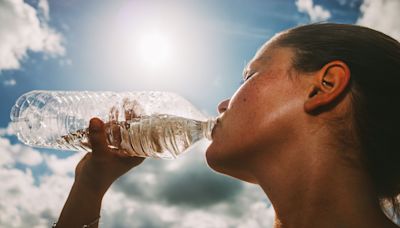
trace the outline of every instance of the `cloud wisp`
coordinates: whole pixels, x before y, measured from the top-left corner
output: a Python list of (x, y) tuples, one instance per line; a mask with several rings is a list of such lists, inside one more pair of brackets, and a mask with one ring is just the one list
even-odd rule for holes
[(317, 22), (324, 21), (330, 18), (332, 16), (331, 15), (330, 11), (324, 8), (320, 5), (318, 5), (314, 4), (313, 0), (297, 0), (295, 3), (299, 12), (303, 13), (307, 13), (310, 18), (310, 21), (313, 22)]
[(48, 26), (49, 13), (49, 9), (47, 0), (40, 0), (39, 3), (38, 10), (21, 0), (0, 0), (0, 72), (3, 70), (12, 70), (19, 69), (21, 65), (21, 61), (26, 57), (28, 51), (37, 52), (42, 52), (50, 56), (57, 56), (64, 55), (65, 51), (63, 44), (63, 36)]
[(364, 0), (364, 1), (360, 8), (361, 14), (359, 18), (356, 23), (360, 25), (366, 26), (380, 31), (385, 33), (400, 41), (400, 21), (398, 17), (400, 10), (400, 0)]
[(8, 80), (4, 80), (3, 83), (4, 86), (11, 87), (16, 85), (16, 80), (14, 79), (10, 79)]

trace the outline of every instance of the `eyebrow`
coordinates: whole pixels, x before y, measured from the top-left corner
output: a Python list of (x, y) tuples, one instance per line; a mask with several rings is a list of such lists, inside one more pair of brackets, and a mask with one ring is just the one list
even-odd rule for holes
[(242, 78), (244, 79), (249, 71), (250, 62), (249, 61), (243, 69), (242, 74)]
[(242, 78), (245, 78), (248, 71), (248, 69), (246, 68), (244, 68), (242, 74)]
[[(269, 63), (268, 60), (269, 60), (273, 57), (269, 55), (266, 56), (262, 55), (257, 58), (252, 60), (253, 61), (248, 62), (244, 68), (242, 73), (243, 78), (245, 78), (247, 74), (248, 74), (250, 70), (251, 72), (250, 68), (255, 68), (259, 70), (261, 68), (259, 67), (264, 67)], [(253, 64), (253, 67), (250, 67), (251, 64)]]

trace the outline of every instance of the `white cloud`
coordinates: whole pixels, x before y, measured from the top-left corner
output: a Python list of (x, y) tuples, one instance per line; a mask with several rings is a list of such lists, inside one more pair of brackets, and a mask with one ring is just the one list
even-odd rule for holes
[(194, 210), (189, 213), (184, 214), (179, 226), (174, 226), (177, 227), (181, 227), (194, 228), (196, 227), (213, 228), (217, 227), (221, 228), (225, 228), (229, 227), (229, 220), (217, 214), (206, 212), (208, 211), (202, 210)]
[(254, 39), (260, 39), (264, 40), (273, 35), (272, 31), (269, 30), (265, 28), (256, 27), (244, 24), (227, 22), (223, 21), (219, 22), (217, 21), (212, 22), (217, 25), (215, 27), (215, 32), (220, 32), (225, 33), (231, 35), (249, 38)]
[(361, 14), (360, 18), (357, 20), (357, 24), (369, 27), (378, 30), (387, 34), (400, 41), (400, 20), (398, 16), (400, 12), (400, 0), (364, 0), (364, 1), (360, 8)]
[(14, 129), (13, 131), (12, 125), (10, 122), (7, 127), (8, 128), (0, 128), (0, 136), (9, 136), (14, 134)]
[(38, 6), (46, 20), (49, 20), (49, 5), (47, 0), (39, 0), (38, 5)]
[(331, 16), (331, 14), (329, 10), (323, 8), (322, 6), (318, 5), (314, 5), (313, 0), (297, 0), (295, 3), (299, 12), (306, 13), (309, 15), (311, 22), (315, 22), (324, 21), (330, 18)]
[[(152, 199), (148, 199), (144, 202), (140, 201), (139, 199), (128, 197), (122, 191), (116, 191), (116, 188), (112, 188), (103, 200), (102, 220), (101, 222), (103, 227), (158, 227), (181, 228), (217, 228), (231, 227), (248, 228), (264, 228), (273, 227), (274, 217), (274, 209), (266, 202), (264, 193), (255, 185), (248, 184), (241, 194), (235, 200), (227, 201), (206, 208), (186, 207), (174, 204), (166, 204), (162, 203), (162, 196), (158, 197), (154, 194)], [(147, 190), (153, 193), (154, 189), (151, 188)], [(160, 187), (156, 185), (152, 188)], [(164, 176), (160, 172), (159, 175)]]
[(4, 166), (8, 166), (12, 164), (14, 164), (14, 160), (12, 156), (8, 151), (8, 149), (11, 145), (8, 139), (1, 137), (0, 138), (0, 149), (1, 154), (0, 159), (0, 167)]
[[(46, 18), (48, 18), (49, 9), (47, 0), (40, 0), (39, 5), (39, 10), (37, 10), (22, 0), (0, 0), (0, 71), (20, 68), (21, 61), (26, 57), (27, 51), (42, 52), (51, 56), (63, 55), (65, 50), (62, 44), (63, 39), (62, 35), (58, 33), (48, 26)], [(44, 21), (40, 18), (43, 13)]]
[(65, 59), (60, 59), (59, 61), (59, 65), (63, 67), (66, 66), (71, 66), (72, 64), (72, 60), (67, 58)]
[(43, 178), (39, 186), (35, 185), (33, 175), (31, 169), (26, 169), (26, 171), (8, 168), (0, 168), (0, 176), (2, 183), (0, 186), (0, 194), (2, 199), (0, 202), (0, 227), (50, 227), (51, 222), (56, 220), (60, 212), (67, 195), (72, 182), (72, 177), (54, 175)]
[[(81, 153), (76, 153), (64, 159), (60, 159), (58, 158), (54, 155), (45, 155), (44, 158), (49, 170), (56, 174), (61, 175), (65, 175), (72, 174), (74, 173), (74, 169), (76, 165), (83, 156), (85, 154)], [(70, 152), (61, 152), (60, 150), (60, 153), (72, 153)]]
[[(101, 227), (136, 227), (199, 228), (230, 227), (251, 228), (272, 227), (274, 213), (261, 189), (255, 185), (245, 184), (238, 188), (230, 179), (209, 171), (205, 164), (203, 151), (205, 144), (200, 144), (173, 162), (154, 159), (149, 159), (115, 183), (106, 195), (103, 201), (100, 224)], [(45, 154), (33, 148), (18, 144), (11, 144), (7, 133), (12, 133), (10, 129), (0, 129), (0, 177), (1, 182), (0, 189), (0, 227), (48, 227), (57, 220), (73, 182), (72, 174), (76, 165), (84, 153), (77, 153), (65, 158), (59, 158), (53, 155)], [(193, 200), (192, 204), (183, 204), (166, 201), (167, 195), (172, 193), (167, 190), (172, 189), (173, 185), (181, 184), (174, 189), (183, 193), (190, 202), (191, 191), (187, 191), (180, 181), (173, 182), (174, 178), (190, 180), (185, 183), (198, 186), (202, 184), (212, 190), (217, 186), (221, 188), (237, 188), (236, 192), (228, 189), (224, 192), (232, 197), (220, 196), (206, 191), (196, 192), (191, 196), (204, 198), (208, 194), (211, 198), (215, 198), (215, 202), (210, 202), (205, 205)], [(47, 170), (39, 175), (33, 168), (40, 163)], [(17, 163), (26, 165), (23, 169), (16, 167)]]
[(17, 144), (17, 145), (12, 146), (11, 151), (16, 160), (17, 161), (25, 165), (31, 166), (35, 166), (40, 164), (43, 160), (43, 159), (40, 153), (37, 151), (28, 147)]
[(16, 84), (16, 80), (14, 79), (10, 79), (8, 80), (4, 80), (3, 83), (4, 86), (15, 86)]
[[(0, 166), (2, 164), (14, 165), (16, 163), (20, 163), (24, 165), (32, 166), (39, 165), (43, 160), (43, 159), (40, 153), (36, 150), (29, 147), (20, 145), (21, 144), (12, 145), (7, 138), (0, 137), (0, 148), (5, 151), (3, 152), (1, 157), (5, 157), (0, 160)], [(3, 161), (1, 161), (2, 159), (6, 159)]]
[[(18, 144), (11, 144), (9, 139), (3, 136), (10, 130), (5, 129), (1, 129), (0, 142), (0, 178), (1, 182), (0, 189), (0, 223), (0, 227), (49, 227), (52, 221), (56, 219), (62, 207), (62, 202), (64, 202), (69, 189), (72, 182), (72, 178), (64, 175), (54, 175), (42, 177), (39, 184), (35, 183), (35, 176), (32, 171), (32, 167), (42, 164), (43, 160), (42, 154), (38, 150)], [(22, 165), (24, 168), (17, 168), (17, 164)]]
[(239, 222), (239, 228), (250, 228), (269, 227), (273, 227), (275, 212), (272, 206), (271, 205), (267, 206), (266, 203), (260, 202), (254, 202), (250, 205), (250, 209), (246, 215), (247, 216), (243, 216), (243, 220)]
[(352, 8), (353, 8), (359, 3), (363, 1), (361, 0), (337, 0), (340, 5), (342, 6), (346, 6), (346, 5), (351, 7)]

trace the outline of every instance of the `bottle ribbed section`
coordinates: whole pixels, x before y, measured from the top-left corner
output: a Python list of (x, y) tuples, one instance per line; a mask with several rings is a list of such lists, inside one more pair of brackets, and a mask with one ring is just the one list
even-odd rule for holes
[(118, 94), (112, 94), (108, 92), (100, 92), (96, 93), (90, 92), (73, 92), (51, 91), (32, 91), (20, 97), (12, 109), (10, 116), (13, 123), (13, 128), (15, 129), (20, 140), (27, 144), (42, 147), (57, 147), (60, 149), (65, 149), (82, 150), (82, 148), (71, 148), (71, 145), (56, 145), (56, 138), (62, 135), (82, 129), (87, 127), (89, 116), (96, 114), (92, 111), (97, 108), (95, 104), (106, 105), (108, 99), (113, 98), (118, 98)]
[(153, 91), (135, 92), (120, 92), (62, 91), (32, 91), (21, 96), (11, 110), (10, 116), (14, 130), (21, 141), (32, 146), (66, 150), (91, 151), (90, 145), (88, 141), (88, 126), (91, 118), (97, 117), (103, 120), (108, 128), (115, 125), (119, 127), (119, 137), (126, 140), (118, 141), (111, 135), (112, 131), (108, 131), (108, 139), (110, 147), (126, 149), (132, 156), (171, 158), (176, 156), (196, 141), (204, 137), (211, 140), (211, 132), (215, 122), (207, 119), (193, 106), (186, 100), (173, 93)]

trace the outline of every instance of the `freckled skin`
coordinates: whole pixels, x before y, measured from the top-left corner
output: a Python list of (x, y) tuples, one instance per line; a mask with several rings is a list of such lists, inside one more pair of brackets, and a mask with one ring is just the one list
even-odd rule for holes
[(248, 72), (255, 72), (252, 77), (245, 82), (236, 92), (229, 101), (229, 105), (225, 102), (224, 112), (219, 123), (214, 131), (213, 141), (207, 150), (207, 161), (212, 168), (220, 172), (251, 182), (255, 182), (254, 178), (247, 172), (246, 167), (256, 155), (262, 151), (265, 153), (272, 152), (274, 147), (281, 142), (291, 132), (291, 121), (296, 119), (296, 112), (292, 112), (297, 109), (297, 113), (301, 112), (303, 107), (299, 99), (300, 90), (297, 88), (298, 84), (288, 78), (288, 71), (290, 68), (290, 59), (293, 53), (288, 49), (272, 49), (265, 52), (262, 58), (258, 55), (248, 64)]

